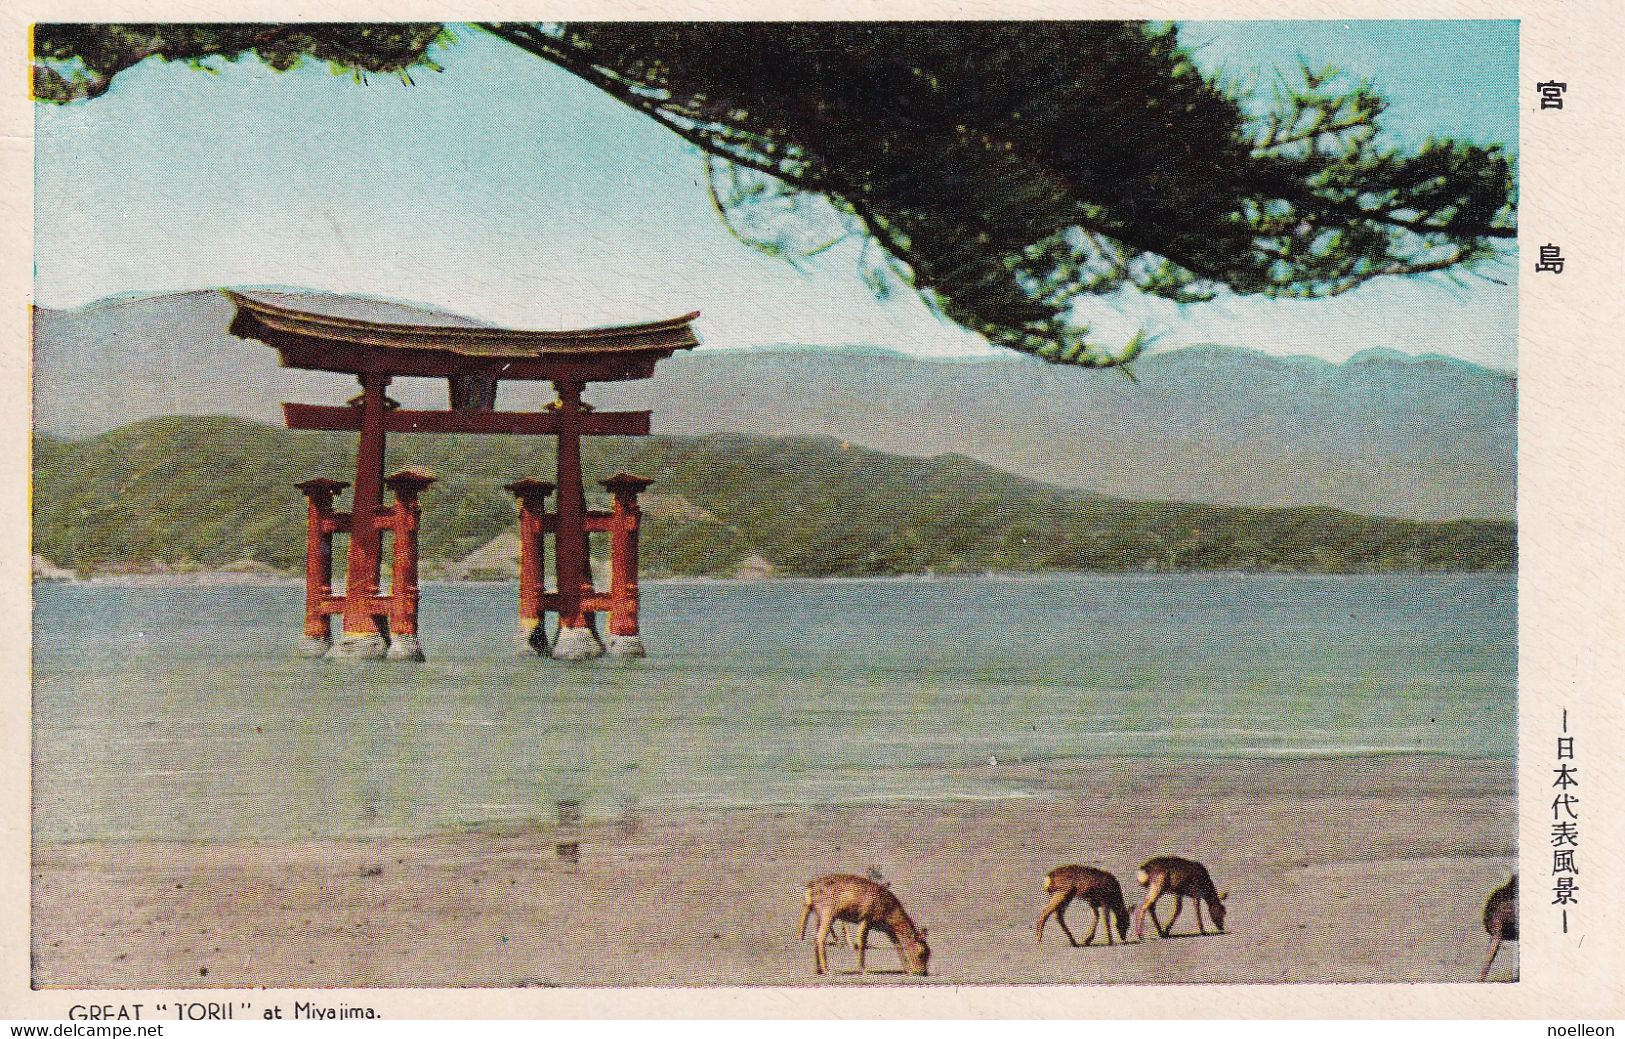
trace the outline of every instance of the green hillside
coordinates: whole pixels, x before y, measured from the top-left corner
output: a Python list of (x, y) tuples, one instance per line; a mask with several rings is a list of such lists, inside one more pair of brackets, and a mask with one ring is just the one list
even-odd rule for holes
[[(1509, 522), (1467, 521), (1433, 524), (1357, 516), (1328, 509), (1266, 509), (1117, 501), (1022, 479), (957, 455), (920, 459), (888, 455), (826, 439), (721, 436), (593, 440), (585, 448), (589, 481), (623, 470), (655, 478), (643, 556), (647, 574), (724, 575), (755, 555), (783, 574), (810, 576), (1053, 570), (1220, 570), (1350, 572), (1514, 569), (1516, 532)], [(80, 441), (35, 437), (34, 552), (82, 574), (166, 568), (205, 568), (254, 559), (291, 572), (302, 568), (304, 510), (294, 482), (319, 475), (348, 480), (354, 447), (352, 434), (304, 433), (228, 418), (170, 417), (145, 421)], [(389, 468), (424, 467), (441, 478), (424, 496), (423, 555), (431, 575), (516, 526), (514, 504), (501, 485), (522, 476), (551, 477), (552, 445), (541, 439), (402, 435), (391, 439)]]

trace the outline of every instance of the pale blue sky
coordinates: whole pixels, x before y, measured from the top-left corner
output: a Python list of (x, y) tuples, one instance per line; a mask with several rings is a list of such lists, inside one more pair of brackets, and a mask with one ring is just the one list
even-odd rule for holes
[[(744, 247), (725, 233), (707, 199), (700, 157), (671, 133), (552, 66), (471, 28), (441, 59), (445, 74), (419, 73), (412, 88), (382, 77), (361, 88), (316, 66), (281, 75), (244, 60), (213, 76), (152, 61), (122, 75), (108, 94), (87, 104), (36, 107), (36, 302), (64, 308), (111, 295), (251, 284), (282, 284), (419, 301), (518, 327), (621, 323), (700, 309), (707, 345), (723, 348), (776, 343), (869, 343), (921, 354), (956, 355), (989, 351), (976, 337), (938, 321), (911, 297), (876, 302), (857, 275), (852, 249), (824, 253), (805, 273)], [(1371, 77), (1393, 103), (1385, 122), (1399, 142), (1452, 134), (1484, 142), (1517, 142), (1517, 27), (1515, 22), (1333, 22), (1187, 23), (1179, 30), (1205, 68), (1267, 79), (1303, 59)], [(1099, 328), (1125, 336), (1143, 322), (1160, 335), (1159, 349), (1207, 341), (1340, 359), (1369, 346), (1449, 353), (1510, 370), (1516, 362), (1516, 269), (1511, 264), (1490, 272), (1507, 286), (1472, 278), (1465, 290), (1435, 279), (1375, 283), (1331, 302), (1231, 300), (1184, 309), (1137, 299), (1101, 301), (1090, 313)]]

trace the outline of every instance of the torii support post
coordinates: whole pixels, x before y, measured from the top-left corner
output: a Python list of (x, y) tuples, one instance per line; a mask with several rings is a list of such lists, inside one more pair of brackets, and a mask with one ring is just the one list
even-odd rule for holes
[(365, 371), (358, 376), (363, 389), (360, 404), (360, 428), (351, 516), (351, 530), (341, 636), (330, 651), (329, 656), (362, 659), (382, 659), (388, 654), (387, 622), (388, 612), (379, 601), (382, 536), (381, 512), (385, 453), (385, 391), (391, 376)]
[(386, 655), (391, 659), (422, 661), (424, 657), (418, 637), (419, 585), (418, 534), (422, 512), (418, 500), (422, 491), (435, 481), (435, 477), (412, 470), (403, 470), (384, 481), (397, 499), (388, 519), (394, 533), (389, 618), (389, 646)]
[(504, 486), (516, 499), (519, 511), (519, 623), (518, 636), (520, 649), (545, 655), (549, 654), (544, 621), (545, 601), (545, 533), (549, 525), (545, 502), (554, 490), (554, 484), (532, 479), (522, 479)]
[(613, 510), (609, 518), (611, 541), (611, 577), (607, 653), (617, 656), (640, 657), (647, 655), (639, 634), (638, 540), (641, 513), (637, 497), (653, 483), (649, 479), (621, 473), (600, 483), (614, 497)]
[(334, 497), (350, 485), (345, 482), (317, 478), (295, 484), (307, 498), (306, 604), (302, 651), (307, 656), (324, 656), (331, 647), (332, 581), (332, 550), (334, 534), (349, 531), (349, 515), (335, 512)]
[(592, 592), (587, 540), (585, 492), (582, 481), (580, 441), (585, 414), (581, 402), (582, 383), (578, 380), (560, 379), (553, 381), (558, 398), (552, 409), (558, 421), (557, 478), (558, 505), (555, 545), (559, 626), (551, 652), (555, 658), (577, 660), (602, 656), (606, 650), (597, 633), (595, 614), (584, 608), (584, 598)]

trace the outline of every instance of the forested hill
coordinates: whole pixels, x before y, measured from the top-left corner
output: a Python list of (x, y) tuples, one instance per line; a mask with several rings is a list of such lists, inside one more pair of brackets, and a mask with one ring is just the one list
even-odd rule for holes
[[(1232, 570), (1330, 572), (1509, 570), (1515, 568), (1516, 530), (1511, 522), (1474, 520), (1428, 523), (1360, 516), (1324, 508), (1267, 509), (1116, 500), (1027, 480), (954, 454), (925, 459), (893, 456), (827, 438), (714, 435), (701, 437), (598, 438), (585, 447), (589, 482), (621, 470), (652, 477), (643, 556), (646, 574), (847, 576), (971, 572)], [(320, 475), (349, 480), (354, 447), (351, 434), (303, 433), (232, 418), (167, 417), (147, 420), (79, 441), (35, 436), (34, 553), (81, 574), (217, 568), (253, 560), (290, 573), (302, 570), (304, 507), (294, 482)], [(440, 477), (424, 496), (423, 552), (426, 574), (496, 576), (510, 567), (516, 508), (501, 486), (521, 476), (551, 478), (552, 444), (518, 438), (402, 435), (391, 440), (389, 467), (423, 467)]]
[[(882, 452), (924, 458), (956, 451), (1025, 478), (1132, 500), (1162, 499), (1262, 507), (1326, 506), (1356, 513), (1422, 520), (1516, 517), (1517, 377), (1454, 359), (1369, 349), (1339, 364), (1215, 344), (1151, 353), (1134, 364), (1135, 379), (1025, 358), (955, 361), (906, 356), (876, 346), (822, 347), (782, 345), (682, 352), (660, 363), (652, 380), (593, 384), (588, 399), (601, 408), (653, 408), (654, 432), (665, 435), (831, 436)], [(279, 367), (275, 351), (228, 334), (234, 308), (220, 292), (209, 291), (103, 301), (72, 311), (35, 310), (35, 428), (52, 435), (80, 437), (152, 417), (200, 412), (280, 424), (282, 401), (338, 402), (356, 392), (353, 379)], [(444, 407), (446, 389), (440, 381), (401, 379), (390, 391), (406, 407)], [(511, 410), (540, 407), (551, 396), (547, 385), (505, 382), (498, 403)]]

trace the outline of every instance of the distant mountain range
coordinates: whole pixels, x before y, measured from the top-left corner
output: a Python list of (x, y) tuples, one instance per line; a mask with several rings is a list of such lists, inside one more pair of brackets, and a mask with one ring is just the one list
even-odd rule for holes
[[(1509, 521), (1427, 523), (1357, 516), (1323, 508), (1271, 509), (1121, 501), (1016, 477), (957, 454), (924, 459), (888, 455), (830, 438), (712, 435), (703, 437), (600, 438), (587, 451), (588, 484), (622, 469), (657, 478), (647, 502), (644, 568), (647, 575), (832, 576), (981, 572), (1222, 570), (1340, 572), (1514, 569), (1517, 531)], [(89, 438), (67, 441), (37, 433), (34, 444), (34, 549), (43, 575), (53, 563), (82, 575), (203, 569), (249, 573), (302, 571), (305, 509), (294, 482), (321, 474), (348, 480), (355, 446), (348, 434), (298, 432), (237, 419), (181, 416), (146, 420)], [(441, 477), (424, 495), (423, 557), (430, 576), (511, 576), (517, 550), (515, 505), (502, 484), (522, 476), (550, 476), (553, 445), (540, 438), (399, 435), (391, 438), (389, 467), (422, 466)]]
[[(1516, 377), (1454, 359), (1370, 349), (1341, 364), (1215, 345), (1151, 354), (1135, 365), (1134, 376), (1059, 367), (1020, 357), (972, 361), (929, 361), (863, 346), (841, 349), (779, 347), (680, 354), (661, 364), (653, 381), (592, 387), (588, 398), (600, 406), (652, 406), (656, 433), (682, 437), (715, 433), (826, 437), (892, 454), (927, 458), (953, 453), (1029, 479), (1122, 499), (1275, 507), (1327, 506), (1359, 513), (1417, 519), (1512, 518), (1516, 499)], [(58, 437), (99, 433), (149, 416), (209, 413), (277, 423), (279, 401), (338, 402), (354, 393), (341, 377), (278, 368), (273, 350), (227, 334), (231, 305), (216, 292), (195, 292), (109, 301), (72, 311), (36, 310), (35, 428)], [(400, 379), (390, 393), (410, 406), (443, 405), (444, 386)], [(504, 384), (499, 407), (537, 407), (547, 396), (544, 387)]]

